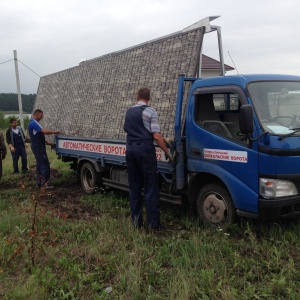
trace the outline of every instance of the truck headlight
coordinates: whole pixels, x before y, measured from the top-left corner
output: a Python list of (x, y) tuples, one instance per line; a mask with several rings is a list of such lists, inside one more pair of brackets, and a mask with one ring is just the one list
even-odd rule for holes
[(294, 183), (290, 181), (282, 180), (270, 179), (264, 178), (260, 178), (260, 182), (259, 187), (260, 191), (260, 195), (266, 198), (273, 198), (278, 197), (291, 196), (298, 195), (298, 192), (296, 187)]

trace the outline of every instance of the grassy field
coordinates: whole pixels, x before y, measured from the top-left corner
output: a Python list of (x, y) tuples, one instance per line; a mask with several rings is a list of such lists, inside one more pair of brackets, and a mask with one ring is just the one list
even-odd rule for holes
[[(42, 195), (35, 189), (33, 176), (12, 175), (12, 163), (9, 154), (4, 161), (4, 175), (0, 183), (0, 299), (10, 300), (73, 299), (156, 299), (300, 299), (300, 220), (273, 222), (260, 222), (252, 220), (242, 220), (225, 231), (214, 229), (206, 229), (200, 225), (196, 218), (188, 218), (175, 207), (167, 205), (161, 207), (163, 231), (152, 233), (136, 230), (131, 225), (127, 195), (109, 192), (88, 196), (81, 193), (75, 177), (66, 165), (57, 160), (54, 153), (49, 153), (51, 167), (57, 171), (54, 181), (55, 192)], [(29, 149), (29, 168), (33, 171), (35, 161)]]

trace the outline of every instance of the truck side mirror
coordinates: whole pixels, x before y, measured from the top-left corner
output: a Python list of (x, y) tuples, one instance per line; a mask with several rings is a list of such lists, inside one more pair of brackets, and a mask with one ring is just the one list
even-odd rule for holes
[(253, 131), (253, 109), (251, 105), (247, 104), (246, 105), (242, 105), (240, 108), (239, 119), (240, 132), (244, 134), (252, 133)]

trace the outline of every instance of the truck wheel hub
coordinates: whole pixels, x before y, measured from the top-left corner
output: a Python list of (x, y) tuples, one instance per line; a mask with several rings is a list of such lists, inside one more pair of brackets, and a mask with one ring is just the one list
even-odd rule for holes
[(222, 197), (218, 194), (209, 194), (204, 201), (203, 206), (204, 214), (207, 220), (212, 223), (218, 223), (223, 222), (226, 218), (227, 207)]

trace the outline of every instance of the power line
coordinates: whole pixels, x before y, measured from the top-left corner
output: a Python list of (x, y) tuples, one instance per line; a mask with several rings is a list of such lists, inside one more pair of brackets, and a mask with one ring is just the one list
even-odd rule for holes
[(14, 59), (10, 59), (10, 60), (2, 62), (0, 64), (3, 64), (13, 60)]
[[(18, 59), (17, 59), (19, 62), (32, 72), (39, 77), (42, 77), (26, 65), (21, 61)], [(10, 60), (2, 62), (0, 64), (3, 64), (11, 61), (15, 59), (10, 59)]]
[(238, 70), (231, 56), (229, 50), (228, 53), (236, 70), (239, 76), (239, 74)]
[(35, 74), (39, 77), (42, 77), (39, 75), (27, 66), (21, 61), (19, 59), (17, 60), (32, 72)]

